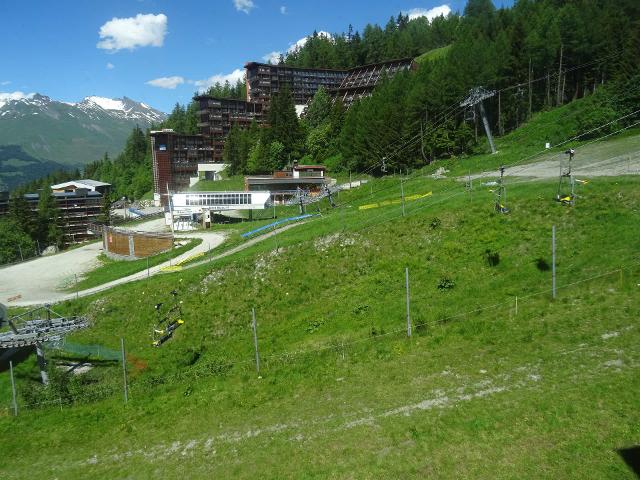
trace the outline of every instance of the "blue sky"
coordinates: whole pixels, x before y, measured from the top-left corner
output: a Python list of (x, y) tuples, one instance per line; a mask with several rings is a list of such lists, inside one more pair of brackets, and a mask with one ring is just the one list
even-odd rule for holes
[(10, 94), (15, 97), (36, 92), (61, 100), (73, 102), (91, 95), (114, 98), (126, 96), (168, 112), (176, 102), (186, 103), (197, 89), (216, 79), (240, 74), (244, 63), (251, 60), (260, 61), (271, 52), (282, 52), (313, 31), (344, 32), (350, 23), (359, 31), (368, 23), (385, 24), (390, 16), (402, 11), (423, 14), (435, 7), (463, 11), (465, 1), (412, 0), (358, 1), (341, 0), (306, 1), (280, 0), (64, 0), (52, 1), (30, 0), (1, 0), (0, 5), (0, 100)]

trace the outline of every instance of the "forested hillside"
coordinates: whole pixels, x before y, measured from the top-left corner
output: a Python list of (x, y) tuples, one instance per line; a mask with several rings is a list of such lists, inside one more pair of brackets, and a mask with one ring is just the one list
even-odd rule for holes
[[(403, 14), (391, 18), (384, 29), (376, 25), (368, 25), (361, 34), (350, 29), (348, 33), (329, 37), (314, 33), (305, 45), (284, 58), (284, 63), (304, 67), (346, 67), (401, 57), (422, 55), (417, 71), (398, 75), (378, 87), (373, 96), (357, 103), (345, 112), (338, 102), (330, 104), (325, 92), (319, 92), (309, 108), (309, 113), (292, 131), (301, 131), (292, 144), (272, 132), (283, 130), (270, 118), (270, 127), (251, 132), (236, 132), (228, 138), (226, 155), (233, 171), (241, 173), (267, 172), (267, 167), (281, 167), (293, 158), (325, 163), (334, 170), (370, 171), (382, 174), (382, 158), (387, 169), (418, 167), (436, 159), (464, 155), (476, 149), (486, 148), (480, 116), (474, 110), (461, 108), (460, 103), (472, 88), (481, 86), (496, 93), (484, 103), (494, 135), (501, 135), (518, 127), (536, 112), (589, 96), (589, 105), (577, 118), (578, 131), (584, 131), (628, 113), (640, 103), (640, 92), (638, 88), (640, 53), (640, 3), (630, 0), (619, 1), (607, 0), (559, 2), (554, 0), (519, 1), (511, 8), (496, 9), (490, 0), (470, 0), (461, 16), (455, 14), (429, 22), (424, 17), (411, 20)], [(285, 124), (296, 123), (294, 118), (286, 118)], [(281, 144), (289, 143), (282, 154)], [(290, 103), (289, 98), (278, 103)]]

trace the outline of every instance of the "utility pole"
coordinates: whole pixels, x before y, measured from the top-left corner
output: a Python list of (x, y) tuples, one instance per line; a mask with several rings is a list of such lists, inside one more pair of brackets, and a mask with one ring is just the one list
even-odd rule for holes
[(499, 90), (498, 95), (498, 132), (500, 136), (504, 136), (504, 127), (502, 119), (501, 110), (501, 93)]
[(126, 405), (128, 402), (128, 385), (127, 381), (126, 360), (125, 351), (124, 338), (121, 337), (121, 353), (122, 361), (123, 375), (124, 397), (124, 401)]
[(462, 107), (473, 107), (478, 106), (481, 114), (486, 135), (490, 145), (491, 151), (494, 155), (496, 151), (488, 119), (483, 104), (484, 100), (495, 95), (496, 91), (488, 91), (482, 87), (471, 88), (468, 97), (459, 105)]
[(403, 181), (401, 176), (400, 181), (401, 192), (402, 210), (402, 215), (404, 218), (405, 214), (405, 200), (403, 188)]
[(510, 212), (507, 206), (506, 197), (506, 187), (504, 183), (504, 177), (505, 167), (500, 165), (500, 177), (498, 181), (498, 185), (494, 191), (494, 198), (495, 208), (496, 212), (505, 214)]
[(532, 64), (532, 60), (530, 56), (529, 60), (528, 83), (528, 97), (529, 103), (528, 118), (530, 119), (532, 115)]
[(552, 227), (552, 298), (555, 299), (556, 297), (556, 228), (554, 224)]
[(546, 86), (546, 104), (549, 108), (551, 106), (550, 93), (550, 78), (549, 71), (547, 71)]
[(13, 365), (12, 361), (9, 361), (10, 371), (11, 380), (12, 392), (12, 404), (14, 413), (14, 417), (18, 415), (18, 410), (16, 396), (16, 389), (13, 371)]
[(171, 195), (170, 194), (168, 181), (166, 185), (167, 190), (167, 194), (168, 202), (170, 217), (170, 222), (172, 235), (174, 235), (174, 223), (172, 205)]
[(561, 103), (561, 88), (562, 72), (563, 50), (563, 44), (561, 43), (560, 53), (559, 66), (558, 76), (557, 91), (557, 99), (556, 104), (558, 107)]
[(46, 363), (44, 353), (44, 349), (42, 343), (35, 343), (36, 351), (37, 361), (40, 371), (42, 382), (45, 386), (49, 384), (49, 379), (48, 374), (46, 370)]
[(257, 325), (255, 312), (255, 308), (252, 308), (252, 328), (253, 332), (254, 344), (256, 364), (256, 368), (258, 375), (260, 372), (260, 359), (258, 346), (257, 331)]
[(406, 298), (406, 309), (407, 331), (407, 337), (411, 337), (412, 333), (412, 329), (410, 313), (410, 301), (409, 278), (409, 271), (407, 266), (405, 269), (405, 276)]

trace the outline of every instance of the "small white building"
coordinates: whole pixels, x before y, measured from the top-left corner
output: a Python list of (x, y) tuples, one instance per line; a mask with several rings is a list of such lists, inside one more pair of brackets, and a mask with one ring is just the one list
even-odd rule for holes
[(251, 192), (239, 191), (231, 191), (227, 192), (188, 192), (171, 194), (169, 208), (165, 214), (166, 224), (170, 226), (173, 220), (175, 230), (181, 230), (190, 229), (185, 226), (201, 222), (206, 228), (210, 225), (212, 216), (216, 213), (226, 212), (228, 214), (234, 211), (243, 210), (263, 210), (271, 206), (271, 194), (267, 191), (255, 191)]

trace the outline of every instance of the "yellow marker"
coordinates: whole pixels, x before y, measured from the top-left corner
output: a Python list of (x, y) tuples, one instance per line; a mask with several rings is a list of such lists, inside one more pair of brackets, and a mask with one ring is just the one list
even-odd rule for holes
[(181, 271), (182, 269), (182, 267), (178, 265), (174, 266), (166, 266), (161, 268), (160, 270), (164, 272), (174, 272)]
[[(385, 206), (401, 204), (402, 200), (400, 199), (397, 200), (387, 200), (376, 203), (363, 205), (359, 207), (359, 210), (365, 210), (377, 208)], [(409, 196), (405, 197), (405, 201), (412, 201), (424, 198), (432, 195), (432, 192), (421, 194), (416, 194)]]
[(191, 261), (196, 259), (205, 255), (206, 252), (200, 252), (200, 253), (190, 256), (176, 263), (176, 266), (180, 266)]

